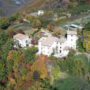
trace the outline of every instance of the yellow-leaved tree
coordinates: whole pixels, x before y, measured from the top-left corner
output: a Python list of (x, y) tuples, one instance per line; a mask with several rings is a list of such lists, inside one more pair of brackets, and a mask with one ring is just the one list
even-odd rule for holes
[(31, 68), (32, 73), (33, 72), (36, 71), (40, 74), (40, 78), (42, 78), (43, 79), (48, 77), (48, 71), (45, 63), (47, 59), (48, 58), (44, 56), (40, 56), (42, 57), (34, 63)]

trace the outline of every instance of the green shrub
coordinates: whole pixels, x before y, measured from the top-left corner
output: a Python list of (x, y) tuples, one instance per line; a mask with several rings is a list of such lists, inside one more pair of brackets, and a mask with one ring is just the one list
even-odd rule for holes
[(52, 90), (90, 90), (90, 86), (88, 82), (86, 81), (78, 79), (80, 78), (71, 77), (67, 77), (69, 78), (61, 79), (57, 80), (52, 87)]
[(54, 66), (56, 67), (52, 67), (52, 76), (55, 78), (53, 79), (57, 79), (60, 73), (60, 67), (58, 66)]

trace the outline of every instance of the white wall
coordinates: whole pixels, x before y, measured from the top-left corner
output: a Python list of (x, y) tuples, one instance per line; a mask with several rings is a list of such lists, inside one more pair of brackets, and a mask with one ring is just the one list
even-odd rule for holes
[[(38, 43), (39, 54), (43, 54), (49, 56), (53, 53), (53, 49), (54, 51), (54, 56), (62, 58), (63, 57), (67, 56), (69, 53), (69, 48), (75, 49), (76, 51), (76, 42), (78, 38), (77, 35), (67, 35), (67, 40), (66, 41), (62, 43), (58, 42), (53, 42), (53, 44), (48, 46), (43, 46), (42, 44), (42, 40), (45, 40), (41, 38)], [(60, 52), (61, 49), (61, 54)], [(57, 51), (56, 49), (57, 47)], [(56, 52), (57, 52), (57, 53), (56, 54)]]
[(67, 56), (69, 52), (69, 50), (66, 50), (66, 44), (67, 46), (66, 42), (61, 43), (59, 42), (57, 43), (58, 53), (57, 53), (54, 55), (61, 58)]
[[(27, 42), (30, 42), (31, 40), (28, 36), (28, 38), (22, 40), (13, 38), (16, 40), (14, 41), (18, 41), (20, 46), (22, 47), (26, 47), (27, 46)], [(29, 45), (29, 44), (28, 43), (28, 45)]]
[(67, 43), (69, 47), (76, 50), (76, 42), (78, 38), (77, 39), (77, 35), (67, 35)]
[(44, 13), (44, 11), (39, 10), (38, 13), (38, 15), (43, 15)]
[(48, 46), (44, 46), (43, 47), (42, 42), (39, 41), (38, 46), (39, 50), (39, 54), (43, 54), (49, 56), (53, 53), (53, 49), (56, 47), (56, 43), (55, 41), (52, 45)]

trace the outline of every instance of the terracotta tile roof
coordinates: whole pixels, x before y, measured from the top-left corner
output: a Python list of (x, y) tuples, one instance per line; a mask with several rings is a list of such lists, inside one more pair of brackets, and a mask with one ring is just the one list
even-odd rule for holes
[(28, 38), (28, 36), (23, 34), (17, 33), (19, 34), (14, 35), (13, 39), (14, 37), (14, 39), (18, 39), (22, 40)]

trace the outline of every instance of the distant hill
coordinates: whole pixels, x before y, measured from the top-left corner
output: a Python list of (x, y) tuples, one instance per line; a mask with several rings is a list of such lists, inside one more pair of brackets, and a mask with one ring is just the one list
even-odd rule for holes
[(26, 3), (27, 5), (29, 1), (30, 2), (34, 0), (0, 0), (0, 16), (9, 16), (16, 12), (18, 9), (19, 11), (19, 8), (26, 5)]
[(71, 7), (73, 4), (78, 4), (78, 1), (85, 2), (86, 2), (90, 3), (90, 0), (0, 0), (0, 16), (9, 16), (18, 11), (18, 10), (22, 10), (29, 11), (32, 9), (36, 9), (51, 8), (56, 8), (54, 7), (61, 8), (67, 8), (70, 3), (71, 3)]
[(50, 8), (48, 9), (55, 8), (60, 8), (67, 9), (69, 6), (69, 4), (71, 8), (72, 7), (76, 5), (76, 6), (82, 3), (86, 4), (84, 3), (90, 3), (90, 0), (34, 0), (29, 4), (28, 3), (27, 7), (25, 7), (25, 11), (30, 11), (30, 9), (34, 9), (32, 10), (37, 9), (43, 9)]

